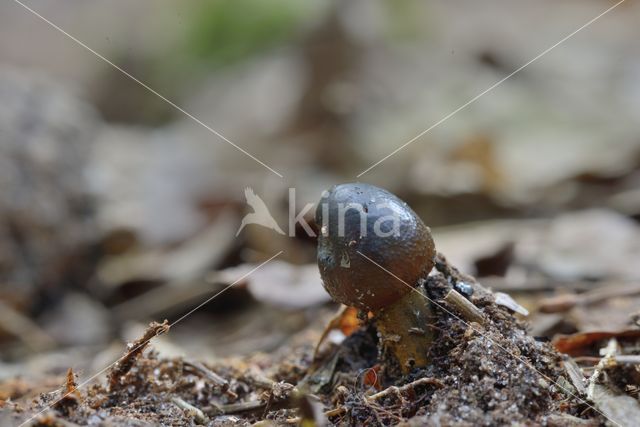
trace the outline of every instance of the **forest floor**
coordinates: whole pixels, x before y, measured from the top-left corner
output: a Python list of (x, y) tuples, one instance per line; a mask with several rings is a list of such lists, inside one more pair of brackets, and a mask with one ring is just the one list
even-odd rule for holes
[[(412, 369), (407, 375), (398, 372), (380, 349), (375, 317), (358, 315), (355, 310), (343, 308), (327, 324), (313, 322), (276, 353), (222, 359), (212, 363), (179, 357), (164, 357), (153, 348), (153, 339), (169, 331), (169, 322), (151, 324), (140, 338), (130, 343), (122, 357), (109, 368), (104, 379), (86, 386), (77, 383), (76, 375), (70, 368), (66, 375), (39, 378), (39, 383), (17, 378), (0, 383), (0, 422), (41, 426), (107, 425), (111, 426), (180, 425), (458, 425), (539, 425), (562, 426), (632, 425), (640, 413), (637, 397), (640, 329), (633, 329), (615, 334), (577, 334), (558, 338), (553, 342), (532, 336), (516, 313), (525, 310), (505, 294), (491, 292), (467, 276), (461, 274), (441, 257), (440, 268), (425, 279), (425, 287), (437, 315), (435, 324), (428, 326), (438, 332), (432, 346), (425, 349), (431, 362), (425, 367)], [(53, 392), (41, 393), (55, 384), (60, 388)], [(330, 339), (334, 331), (342, 335), (342, 339)], [(464, 293), (455, 289), (459, 283), (465, 284)], [(460, 298), (451, 300), (450, 292)]]

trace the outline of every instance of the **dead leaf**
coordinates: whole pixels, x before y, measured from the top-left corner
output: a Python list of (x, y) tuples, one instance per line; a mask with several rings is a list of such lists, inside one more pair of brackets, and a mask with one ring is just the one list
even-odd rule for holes
[[(259, 301), (279, 307), (290, 309), (298, 309), (326, 303), (332, 299), (323, 287), (317, 265), (311, 264), (299, 266), (280, 261), (273, 261), (250, 273), (252, 274), (246, 277), (249, 292)], [(212, 274), (207, 280), (225, 283), (232, 283), (256, 268), (254, 264), (246, 264), (231, 268)]]
[(357, 316), (358, 310), (352, 307), (342, 305), (334, 317), (329, 322), (323, 331), (319, 339), (314, 352), (314, 360), (321, 346), (332, 331), (339, 329), (346, 338), (354, 332), (354, 331), (358, 329), (360, 325), (360, 321)]
[(561, 352), (573, 356), (579, 356), (597, 354), (600, 347), (595, 345), (599, 342), (613, 338), (620, 340), (636, 340), (640, 339), (640, 330), (630, 329), (632, 330), (614, 331), (608, 331), (586, 332), (569, 335), (558, 335), (552, 342), (556, 349)]
[(606, 386), (602, 385), (596, 384), (594, 388), (593, 401), (595, 405), (608, 419), (607, 424), (625, 427), (630, 427), (637, 426), (640, 419), (640, 403), (635, 399), (629, 396), (621, 394), (616, 394)]

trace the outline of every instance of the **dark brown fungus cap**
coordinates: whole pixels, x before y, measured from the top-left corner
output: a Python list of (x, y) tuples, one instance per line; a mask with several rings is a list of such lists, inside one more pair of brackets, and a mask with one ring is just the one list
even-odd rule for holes
[(318, 264), (325, 289), (335, 301), (364, 310), (376, 311), (393, 303), (411, 291), (409, 287), (386, 272), (358, 253), (362, 253), (412, 286), (416, 285), (420, 277), (428, 273), (434, 266), (435, 246), (429, 229), (408, 205), (390, 192), (368, 184), (350, 183), (335, 186), (322, 196), (316, 210), (316, 222), (322, 228), (318, 240)]

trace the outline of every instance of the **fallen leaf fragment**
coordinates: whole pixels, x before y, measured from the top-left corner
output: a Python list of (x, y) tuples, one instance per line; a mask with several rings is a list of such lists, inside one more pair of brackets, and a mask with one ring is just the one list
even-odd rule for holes
[[(556, 349), (561, 352), (573, 356), (578, 356), (589, 355), (594, 353), (593, 349), (594, 345), (602, 341), (614, 338), (621, 340), (636, 340), (640, 339), (640, 329), (631, 329), (620, 331), (605, 331), (583, 332), (570, 335), (558, 335), (552, 342)], [(596, 348), (595, 354), (598, 353)]]
[(347, 337), (360, 327), (360, 321), (357, 316), (358, 310), (352, 307), (344, 306), (344, 304), (329, 322), (322, 333), (321, 337), (319, 339), (314, 352), (314, 360), (317, 355), (321, 346), (332, 331), (336, 330), (340, 330), (345, 337)]
[(637, 426), (640, 419), (640, 403), (635, 399), (629, 396), (615, 393), (607, 387), (603, 385), (596, 384), (593, 389), (593, 395), (592, 399), (595, 405), (608, 419), (608, 424), (626, 427), (630, 427)]
[[(295, 265), (279, 261), (273, 261), (254, 272), (243, 281), (247, 283), (249, 292), (259, 301), (286, 309), (300, 309), (329, 302), (331, 298), (323, 288), (317, 264)], [(226, 269), (212, 274), (208, 277), (208, 282), (227, 283), (232, 283), (242, 276), (255, 269), (256, 265), (252, 264), (243, 264), (243, 265)]]
[(514, 312), (519, 314), (523, 316), (528, 316), (529, 312), (526, 308), (517, 303), (511, 296), (503, 292), (495, 292), (495, 303), (499, 305), (507, 308)]

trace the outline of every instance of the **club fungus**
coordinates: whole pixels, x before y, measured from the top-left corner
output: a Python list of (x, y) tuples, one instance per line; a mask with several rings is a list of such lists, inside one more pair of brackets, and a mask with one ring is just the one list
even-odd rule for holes
[(403, 372), (407, 373), (414, 367), (427, 366), (427, 354), (434, 337), (429, 325), (433, 320), (433, 311), (429, 301), (424, 297), (425, 293), (420, 279), (426, 276), (433, 267), (436, 253), (430, 230), (407, 204), (386, 190), (368, 184), (352, 183), (335, 186), (323, 194), (316, 211), (316, 221), (321, 227), (318, 243), (318, 264), (325, 289), (335, 301), (374, 314), (383, 353), (394, 357)]

